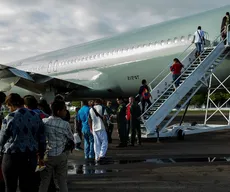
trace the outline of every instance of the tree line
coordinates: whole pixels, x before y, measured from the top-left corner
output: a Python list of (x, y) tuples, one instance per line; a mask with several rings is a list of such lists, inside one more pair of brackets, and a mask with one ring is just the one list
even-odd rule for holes
[[(221, 91), (217, 91), (210, 96), (210, 97), (217, 106), (221, 106), (223, 104), (229, 99), (230, 95), (227, 91), (219, 90)], [(206, 93), (202, 93), (194, 95), (190, 103), (190, 105), (193, 105), (197, 107), (201, 107), (202, 105), (206, 105), (207, 99), (208, 94)], [(225, 106), (229, 107), (229, 100)], [(212, 103), (211, 106), (214, 106)]]

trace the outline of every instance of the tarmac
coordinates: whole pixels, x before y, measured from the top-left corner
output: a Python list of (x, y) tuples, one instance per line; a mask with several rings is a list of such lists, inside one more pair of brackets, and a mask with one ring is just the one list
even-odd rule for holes
[[(175, 138), (167, 139), (161, 139), (161, 143), (156, 143), (156, 139), (143, 139), (143, 144), (140, 146), (121, 148), (116, 148), (116, 145), (119, 143), (116, 129), (115, 128), (113, 142), (109, 147), (107, 155), (108, 159), (100, 165), (93, 162), (85, 161), (83, 151), (75, 151), (70, 155), (68, 175), (68, 184), (70, 192), (78, 191), (85, 192), (113, 192), (117, 191), (122, 192), (150, 191), (159, 192), (165, 192), (170, 191), (177, 192), (184, 191), (191, 192), (222, 191), (230, 191), (229, 185), (230, 179), (230, 168), (229, 164), (230, 158), (230, 151), (229, 147), (230, 141), (230, 130), (229, 130), (185, 136), (185, 141), (180, 141)], [(185, 118), (189, 123), (195, 121), (199, 123), (203, 122), (204, 116), (200, 116), (192, 115)], [(209, 124), (224, 124), (223, 120), (218, 115)], [(179, 121), (180, 117), (175, 119), (174, 123)]]

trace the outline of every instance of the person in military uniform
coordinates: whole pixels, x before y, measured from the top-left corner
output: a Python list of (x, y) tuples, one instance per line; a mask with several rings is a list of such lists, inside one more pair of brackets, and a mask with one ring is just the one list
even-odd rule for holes
[(130, 108), (130, 117), (131, 133), (131, 146), (134, 146), (135, 143), (136, 133), (138, 137), (138, 142), (140, 146), (141, 144), (141, 135), (140, 122), (141, 110), (139, 105), (138, 104), (138, 98), (135, 98), (135, 100), (132, 104)]
[(120, 140), (120, 144), (116, 147), (126, 147), (127, 145), (127, 131), (126, 122), (127, 124), (126, 117), (126, 106), (124, 102), (123, 97), (122, 99), (121, 97), (117, 99), (117, 102), (119, 105), (117, 112), (117, 122), (118, 132)]
[(106, 111), (107, 111), (108, 116), (107, 125), (107, 129), (108, 143), (112, 143), (112, 135), (114, 126), (111, 122), (112, 117), (113, 119), (114, 112), (111, 106), (112, 106), (112, 102), (111, 101), (107, 101)]

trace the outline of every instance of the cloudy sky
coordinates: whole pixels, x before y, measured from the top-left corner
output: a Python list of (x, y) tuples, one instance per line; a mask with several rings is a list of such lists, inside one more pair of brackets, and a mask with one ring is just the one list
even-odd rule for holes
[(228, 4), (229, 0), (0, 0), (0, 63), (4, 63), (35, 55), (88, 41), (103, 37), (108, 36), (141, 27), (164, 21), (170, 19), (184, 16), (222, 6)]

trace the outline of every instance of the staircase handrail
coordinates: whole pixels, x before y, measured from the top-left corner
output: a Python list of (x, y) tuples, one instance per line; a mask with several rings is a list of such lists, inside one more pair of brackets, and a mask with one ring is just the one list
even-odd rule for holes
[[(167, 72), (169, 68), (172, 64), (172, 59), (171, 61), (167, 66), (167, 67), (162, 70), (148, 85), (152, 91), (152, 89), (151, 84), (155, 81), (167, 70)], [(192, 43), (177, 57), (179, 58), (194, 44)]]
[[(158, 100), (172, 87), (178, 79), (182, 77), (187, 70), (189, 67), (191, 65), (199, 59), (200, 59), (200, 56), (206, 51), (204, 50), (203, 50), (199, 57), (198, 57), (190, 64), (189, 65), (186, 69), (186, 70), (184, 70), (181, 74), (176, 80), (172, 82), (168, 88), (155, 100), (148, 109), (144, 110), (146, 111), (140, 116), (142, 117), (150, 110), (155, 103), (157, 103)], [(222, 33), (220, 33), (213, 42), (220, 37)], [(224, 41), (226, 39), (222, 39), (220, 43), (218, 43), (218, 45)], [(204, 61), (203, 59), (202, 63)], [(169, 71), (169, 68), (168, 69)]]
[[(169, 69), (169, 68), (172, 64), (172, 61), (171, 61), (168, 66), (159, 73), (148, 85), (152, 91), (152, 89), (151, 84), (162, 75), (165, 71)], [(186, 54), (186, 51), (194, 44), (192, 43), (177, 57), (179, 59), (185, 52)], [(207, 41), (209, 39), (209, 35), (208, 32), (204, 31), (204, 33), (207, 38), (206, 37)]]
[(229, 25), (228, 23), (227, 28), (226, 34), (227, 33), (226, 39), (227, 37), (227, 45), (229, 45), (229, 37), (230, 27), (230, 23)]

